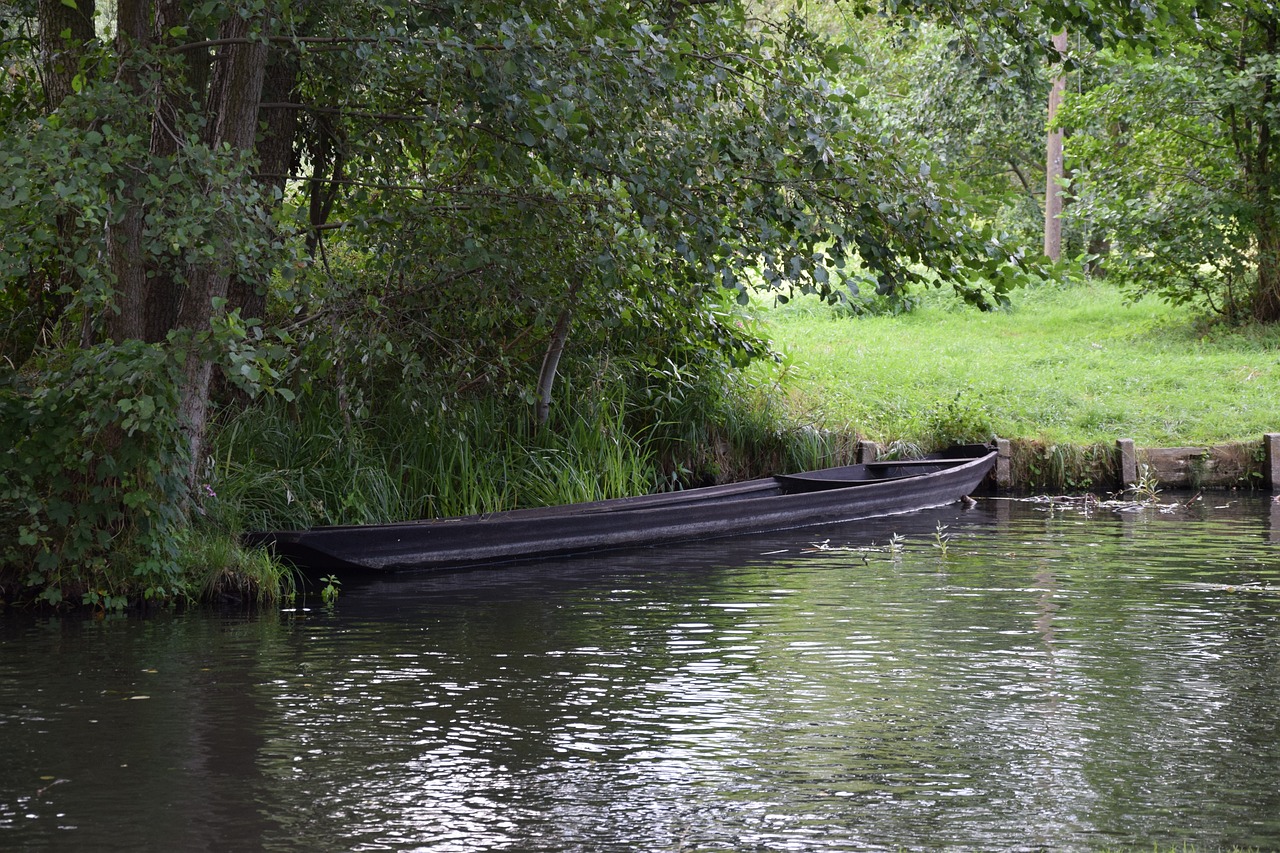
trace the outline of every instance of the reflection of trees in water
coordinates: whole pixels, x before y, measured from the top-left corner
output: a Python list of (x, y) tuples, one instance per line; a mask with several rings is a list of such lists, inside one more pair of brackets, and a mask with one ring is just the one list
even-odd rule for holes
[[(805, 552), (813, 531), (757, 539), (745, 550), (721, 543), (438, 578), (417, 576), (346, 587), (335, 611), (231, 619), (202, 614), (61, 630), (6, 643), (0, 661), (25, 683), (0, 685), (0, 720), (17, 719), (4, 708), (23, 704), (22, 737), (0, 761), (0, 789), (32, 768), (71, 781), (48, 790), (50, 806), (82, 820), (82, 840), (116, 837), (137, 846), (349, 849), (362, 845), (563, 849), (631, 843), (638, 849), (838, 845), (889, 846), (924, 837), (961, 846), (1060, 848), (1182, 832), (1204, 845), (1274, 844), (1280, 785), (1280, 628), (1275, 599), (1189, 585), (1187, 579), (1275, 577), (1269, 507), (1260, 502), (1246, 515), (1212, 511), (1195, 523), (1054, 512), (1007, 502), (984, 502), (974, 512), (889, 519), (822, 532), (838, 550)], [(929, 544), (940, 518), (953, 537), (945, 557)], [(50, 677), (52, 659), (77, 679)], [(897, 554), (884, 547), (894, 533), (906, 538)]]

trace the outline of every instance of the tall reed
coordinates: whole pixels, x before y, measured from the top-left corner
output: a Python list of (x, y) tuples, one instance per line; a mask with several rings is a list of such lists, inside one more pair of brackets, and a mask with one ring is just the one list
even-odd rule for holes
[(852, 459), (853, 440), (790, 418), (779, 386), (771, 380), (730, 380), (722, 373), (661, 389), (600, 378), (566, 378), (549, 423), (536, 426), (527, 406), (497, 397), (436, 400), (393, 398), (361, 419), (344, 418), (335, 400), (316, 395), (292, 405), (270, 400), (224, 415), (215, 436), (203, 499), (207, 520), (229, 532), (368, 523), (491, 512), (514, 508), (588, 501), (843, 463)]
[(467, 401), (444, 409), (402, 400), (389, 402), (380, 413), (348, 424), (331, 401), (316, 398), (297, 408), (270, 401), (227, 417), (215, 439), (209, 476), (211, 493), (205, 501), (210, 520), (232, 530), (364, 523), (488, 512), (519, 507), (592, 500), (649, 491), (657, 475), (651, 452), (626, 431), (624, 395), (617, 389), (580, 396), (543, 428), (534, 427), (526, 411), (488, 399)]

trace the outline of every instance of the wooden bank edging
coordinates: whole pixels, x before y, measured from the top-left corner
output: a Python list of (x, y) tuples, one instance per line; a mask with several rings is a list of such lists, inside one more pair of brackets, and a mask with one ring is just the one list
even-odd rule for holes
[[(1093, 487), (1126, 490), (1144, 487), (1199, 489), (1256, 488), (1280, 491), (1280, 433), (1267, 433), (1260, 441), (1206, 446), (1159, 448), (1139, 448), (1132, 439), (1118, 439), (1109, 454), (1104, 445), (1072, 449), (1071, 455), (1085, 462), (1072, 472), (1080, 481)], [(1040, 469), (1024, 460), (1018, 465), (1018, 456), (1039, 456), (1048, 461), (1057, 453), (1065, 457), (1056, 446), (1050, 447), (1035, 443), (995, 439), (998, 457), (993, 477), (997, 490), (1023, 490), (1040, 488), (1045, 484), (1027, 471), (1040, 473)], [(1067, 464), (1059, 460), (1060, 467), (1066, 472)]]
[[(1132, 439), (1121, 438), (1112, 445), (1100, 444), (1087, 446), (1053, 445), (1031, 440), (993, 439), (998, 455), (991, 483), (997, 491), (1122, 491), (1145, 487), (1181, 489), (1265, 489), (1280, 493), (1280, 433), (1267, 433), (1260, 441), (1204, 446), (1161, 448), (1139, 448)], [(861, 463), (876, 460), (882, 450), (878, 443), (860, 439), (856, 446), (856, 461)]]

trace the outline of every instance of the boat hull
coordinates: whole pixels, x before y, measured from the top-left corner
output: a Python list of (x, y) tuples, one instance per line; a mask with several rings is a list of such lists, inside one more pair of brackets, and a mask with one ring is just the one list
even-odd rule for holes
[(915, 511), (954, 502), (979, 490), (995, 464), (996, 452), (983, 446), (966, 446), (927, 459), (901, 463), (885, 462), (768, 478), (729, 485), (589, 503), (383, 525), (343, 526), (247, 534), (246, 545), (270, 547), (277, 555), (305, 570), (357, 570), (381, 572), (443, 570), (805, 527)]

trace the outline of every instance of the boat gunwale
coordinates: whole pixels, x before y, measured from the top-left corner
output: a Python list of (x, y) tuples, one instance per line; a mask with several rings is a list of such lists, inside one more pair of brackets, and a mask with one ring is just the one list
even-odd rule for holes
[[(452, 528), (469, 524), (498, 528), (505, 522), (525, 522), (543, 520), (559, 520), (624, 512), (641, 518), (683, 507), (694, 507), (717, 502), (750, 503), (765, 500), (792, 504), (814, 500), (816, 495), (824, 493), (845, 493), (875, 485), (906, 481), (926, 482), (933, 479), (953, 476), (971, 467), (988, 464), (998, 451), (989, 447), (985, 453), (976, 456), (930, 460), (882, 460), (887, 463), (900, 462), (937, 462), (942, 470), (891, 477), (882, 476), (852, 481), (828, 488), (787, 493), (778, 476), (674, 492), (614, 498), (597, 501), (503, 510), (486, 513), (375, 524), (333, 525), (286, 531), (264, 531), (247, 534), (254, 539), (284, 538), (299, 542), (299, 537), (358, 532), (370, 535), (420, 531), (427, 528)], [(781, 476), (800, 477), (820, 471), (866, 468), (864, 465), (851, 465)]]

